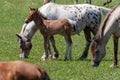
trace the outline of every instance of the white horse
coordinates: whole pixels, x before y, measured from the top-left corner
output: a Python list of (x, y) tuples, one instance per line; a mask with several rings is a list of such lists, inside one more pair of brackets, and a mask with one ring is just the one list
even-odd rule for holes
[[(89, 46), (90, 46), (91, 38), (90, 32), (93, 32), (91, 33), (96, 34), (97, 30), (101, 20), (101, 16), (103, 12), (103, 15), (106, 15), (111, 9), (106, 8), (98, 6), (91, 5), (87, 4), (69, 5), (61, 5), (53, 3), (49, 3), (45, 5), (43, 5), (40, 9), (39, 7), (39, 12), (46, 18), (52, 20), (58, 19), (61, 18), (65, 18), (70, 19), (74, 21), (76, 21), (76, 26), (78, 27), (78, 31), (80, 32), (84, 29), (85, 37), (87, 41), (86, 47), (81, 57), (81, 59), (83, 59), (87, 57)], [(24, 37), (25, 40), (23, 41), (31, 41), (31, 39), (33, 35), (32, 33), (28, 32), (24, 32), (27, 27), (29, 28), (31, 25), (31, 28), (36, 27), (34, 22), (30, 22), (30, 23), (24, 25), (22, 30), (24, 31), (21, 31), (20, 36)], [(53, 39), (52, 40), (53, 48), (54, 48), (56, 55), (55, 53), (55, 57), (58, 56), (58, 52), (56, 48), (55, 47), (55, 43)], [(25, 57), (25, 52), (24, 52), (22, 57)], [(19, 42), (21, 46), (21, 41), (19, 38)], [(45, 53), (43, 56), (47, 56)], [(28, 49), (26, 48), (25, 48), (26, 50)], [(29, 50), (28, 51), (29, 53)]]
[(109, 39), (111, 38), (109, 37), (113, 35), (114, 47), (114, 61), (112, 65), (110, 66), (112, 67), (116, 66), (118, 62), (117, 56), (118, 52), (118, 39), (120, 36), (120, 4), (116, 6), (112, 9), (112, 10), (106, 17), (104, 21), (101, 25), (99, 29), (97, 34), (92, 42), (91, 46), (92, 56), (93, 56), (92, 61), (92, 65), (94, 66), (98, 66), (101, 61), (105, 55), (106, 53), (105, 48)]

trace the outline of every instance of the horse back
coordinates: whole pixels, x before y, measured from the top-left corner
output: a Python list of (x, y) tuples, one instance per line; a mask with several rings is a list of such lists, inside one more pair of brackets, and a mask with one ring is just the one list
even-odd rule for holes
[(48, 75), (45, 74), (47, 74), (45, 70), (42, 68), (38, 66), (31, 63), (26, 62), (22, 61), (11, 61), (7, 62), (1, 62), (0, 65), (0, 80), (43, 80), (44, 77), (48, 79), (44, 79), (45, 80), (50, 80)]

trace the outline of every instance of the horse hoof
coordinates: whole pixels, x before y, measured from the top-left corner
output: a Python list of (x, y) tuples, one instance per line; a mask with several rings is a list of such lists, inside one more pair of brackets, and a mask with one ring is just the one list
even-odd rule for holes
[(69, 59), (65, 58), (64, 57), (64, 61), (67, 61)]
[(117, 65), (113, 64), (111, 64), (110, 67), (111, 68), (117, 67)]
[(83, 60), (86, 59), (87, 56), (81, 56), (79, 59), (79, 60)]
[(53, 57), (55, 57), (57, 59), (59, 57), (59, 53), (57, 53), (55, 52)]
[(52, 60), (53, 60), (53, 56), (51, 55), (49, 55), (49, 59)]
[(43, 55), (41, 58), (42, 61), (45, 61), (48, 57), (49, 56)]
[(52, 60), (53, 58), (54, 60), (58, 58), (54, 56), (52, 56)]

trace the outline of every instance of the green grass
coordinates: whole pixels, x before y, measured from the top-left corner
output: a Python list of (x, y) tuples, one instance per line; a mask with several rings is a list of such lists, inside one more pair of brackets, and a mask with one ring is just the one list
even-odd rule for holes
[[(28, 59), (20, 59), (19, 57), (19, 53), (18, 49), (19, 49), (17, 41), (17, 36), (16, 38), (15, 34), (20, 32), (21, 29), (25, 19), (29, 11), (29, 7), (35, 7), (37, 8), (43, 5), (42, 0), (0, 0), (0, 61), (15, 60), (22, 60), (30, 62), (41, 66), (45, 68), (47, 71), (51, 79), (52, 80), (119, 80), (120, 78), (120, 70), (119, 63), (117, 68), (109, 68), (109, 65), (112, 64), (113, 56), (113, 44), (112, 40), (110, 40), (106, 47), (107, 51), (107, 55), (106, 56), (101, 63), (99, 67), (95, 68), (91, 67), (91, 55), (89, 54), (86, 60), (80, 61), (82, 60), (78, 60), (79, 56), (81, 55), (83, 50), (85, 46), (85, 41), (84, 36), (82, 31), (80, 34), (80, 36), (76, 36), (78, 35), (72, 37), (73, 41), (73, 52), (72, 57), (73, 55), (73, 60), (71, 61), (63, 61), (64, 54), (65, 50), (65, 42), (63, 37), (58, 35), (55, 36), (56, 44), (58, 45), (56, 45), (60, 53), (58, 60), (53, 60), (41, 61), (40, 58), (43, 54), (44, 50), (43, 49), (43, 40), (42, 36), (38, 31), (32, 39), (33, 47), (30, 54)], [(73, 0), (57, 0), (56, 3), (65, 4), (73, 4)], [(100, 6), (103, 4), (104, 0), (93, 0), (92, 4), (98, 5)], [(120, 0), (113, 0), (113, 2), (108, 6), (111, 7), (112, 7), (120, 2)], [(82, 3), (81, 0), (79, 0), (79, 3)], [(119, 52), (120, 54), (120, 49)]]

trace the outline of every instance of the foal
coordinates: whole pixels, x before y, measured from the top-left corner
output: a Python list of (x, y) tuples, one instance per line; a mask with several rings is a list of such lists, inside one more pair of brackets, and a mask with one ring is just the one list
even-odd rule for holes
[[(48, 53), (52, 54), (51, 53), (50, 47), (49, 40), (52, 36), (56, 34), (60, 34), (63, 35), (66, 41), (66, 52), (64, 58), (64, 60), (67, 60), (68, 53), (69, 55), (69, 59), (71, 60), (72, 43), (71, 34), (73, 30), (72, 28), (73, 26), (76, 31), (77, 29), (75, 28), (75, 24), (70, 24), (75, 22), (72, 22), (72, 20), (65, 19), (51, 20), (47, 20), (42, 17), (38, 11), (38, 9), (34, 9), (30, 8), (30, 12), (28, 18), (27, 16), (26, 23), (27, 23), (33, 20), (37, 26), (40, 30), (40, 31), (42, 34), (44, 38), (44, 45), (45, 53), (47, 56), (43, 56), (45, 57), (46, 60), (48, 58), (48, 54)], [(43, 61), (44, 59), (44, 58), (42, 59)]]
[(48, 75), (44, 69), (38, 66), (27, 62), (21, 61), (8, 61), (4, 62), (0, 62), (0, 80), (50, 80), (49, 76)]

